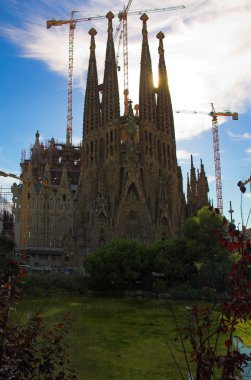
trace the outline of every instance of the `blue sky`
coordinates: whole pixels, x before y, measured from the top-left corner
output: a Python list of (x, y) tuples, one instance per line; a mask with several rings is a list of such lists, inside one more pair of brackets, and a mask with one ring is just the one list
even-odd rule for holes
[[(164, 43), (169, 82), (174, 110), (187, 110), (189, 113), (175, 114), (175, 121), (178, 161), (182, 168), (184, 181), (184, 191), (186, 191), (186, 174), (190, 167), (190, 154), (193, 154), (195, 167), (199, 167), (200, 157), (203, 161), (210, 186), (210, 196), (216, 206), (211, 118), (206, 114), (211, 111), (210, 102), (214, 103), (216, 111), (226, 111), (239, 112), (239, 121), (233, 121), (229, 118), (218, 118), (223, 191), (224, 214), (228, 217), (229, 204), (231, 200), (236, 224), (241, 223), (241, 202), (244, 225), (246, 224), (251, 206), (250, 186), (242, 198), (236, 183), (249, 177), (251, 172), (251, 79), (250, 71), (251, 55), (250, 37), (251, 33), (251, 0), (162, 0), (161, 7), (185, 5), (186, 9), (169, 12), (149, 13), (148, 30), (153, 69), (156, 81), (158, 60), (156, 35), (161, 29), (166, 35)], [(65, 137), (67, 106), (68, 32), (68, 27), (56, 27), (46, 30), (46, 19), (54, 19), (69, 18), (69, 14), (73, 9), (80, 11), (78, 18), (100, 14), (105, 15), (110, 9), (115, 13), (122, 9), (126, 2), (117, 1), (114, 8), (114, 1), (108, 0), (94, 1), (70, 0), (0, 0), (0, 51), (1, 77), (0, 128), (1, 132), (0, 147), (0, 170), (20, 174), (19, 166), (22, 149), (25, 149), (28, 159), (30, 146), (34, 139), (35, 132), (39, 129), (43, 142), (54, 136), (58, 141), (64, 141)], [(73, 111), (73, 142), (79, 142), (82, 135), (83, 101), (89, 52), (89, 29), (94, 26), (98, 32), (96, 39), (99, 82), (102, 84), (107, 26), (105, 20), (78, 23), (75, 33)], [(138, 88), (141, 46), (141, 23), (138, 16), (129, 16), (128, 21), (129, 55), (129, 92), (134, 104), (138, 102)], [(144, 1), (132, 0), (131, 10), (157, 8), (154, 0)], [(0, 184), (3, 188), (11, 186), (11, 180), (0, 177)], [(123, 75), (120, 71), (121, 91), (121, 100)], [(205, 112), (205, 114), (193, 114), (189, 111)], [(119, 24), (114, 18), (114, 28)], [(251, 226), (251, 216), (247, 225)]]

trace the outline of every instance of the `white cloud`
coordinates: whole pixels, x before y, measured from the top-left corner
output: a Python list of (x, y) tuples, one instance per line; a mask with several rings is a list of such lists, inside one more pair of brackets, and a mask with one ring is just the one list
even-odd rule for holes
[(208, 175), (207, 178), (209, 184), (216, 182), (215, 181), (215, 176), (211, 175)]
[(198, 153), (192, 153), (185, 150), (177, 150), (177, 159), (180, 160), (191, 160), (191, 155), (196, 156), (198, 156)]
[(74, 136), (73, 135), (72, 140), (73, 145), (77, 146), (78, 145), (81, 143), (82, 139), (82, 138), (78, 136)]
[[(186, 9), (181, 11), (153, 13), (149, 14), (148, 31), (153, 67), (156, 78), (158, 59), (156, 34), (161, 29), (166, 35), (164, 42), (166, 53), (166, 60), (170, 87), (174, 109), (186, 109), (192, 111), (202, 111), (208, 114), (211, 110), (210, 103), (214, 102), (217, 111), (231, 110), (233, 112), (244, 112), (251, 101), (251, 79), (250, 72), (251, 50), (250, 40), (251, 28), (251, 4), (249, 0), (242, 0), (241, 4), (235, 0), (221, 0), (220, 4), (215, 0), (186, 0)], [(23, 16), (24, 24), (20, 27), (2, 26), (1, 31), (19, 47), (21, 56), (42, 61), (51, 70), (67, 78), (68, 58), (68, 26), (63, 26), (46, 29), (45, 21), (53, 16), (57, 18), (68, 17), (70, 9), (68, 0), (60, 2), (60, 9), (54, 0), (41, 0), (36, 2), (36, 17), (33, 9), (18, 7)], [(89, 40), (88, 30), (94, 26), (98, 32), (96, 39), (96, 51), (99, 74), (99, 81), (102, 82), (106, 39), (106, 20), (78, 23), (75, 32), (74, 59), (74, 85), (84, 87), (89, 54)], [(138, 88), (140, 64), (141, 38), (141, 23), (138, 16), (129, 16), (128, 21), (129, 51), (129, 80), (130, 96), (134, 103), (138, 102)], [(175, 114), (176, 140), (187, 140), (202, 133), (211, 128), (211, 122), (209, 117), (198, 114), (182, 115)], [(74, 0), (71, 4), (72, 9), (85, 10), (85, 14), (105, 14), (107, 10), (114, 9), (114, 2), (107, 0), (83, 4), (80, 0)], [(144, 1), (144, 8), (156, 8), (156, 1)], [(130, 10), (142, 8), (142, 3), (138, 0), (134, 0)], [(165, 6), (182, 5), (182, 0), (161, 3)], [(120, 1), (115, 7), (120, 10), (125, 2)], [(242, 135), (244, 139), (249, 139), (250, 133)], [(114, 29), (119, 22), (114, 19)], [(12, 1), (17, 8), (19, 2)], [(120, 82), (124, 79), (120, 71)], [(219, 119), (220, 124), (225, 120)]]
[(229, 131), (227, 132), (230, 137), (231, 137), (233, 141), (249, 140), (251, 140), (251, 134), (246, 132), (247, 133), (240, 134), (236, 134)]
[(15, 183), (19, 183), (20, 182), (16, 179), (10, 178), (12, 177), (4, 177), (0, 176), (0, 195), (2, 192), (2, 194), (6, 192), (6, 191), (10, 191), (11, 186)]
[(251, 147), (250, 147), (246, 149), (246, 152), (249, 154), (251, 154)]
[[(244, 194), (245, 198), (246, 198), (251, 200), (251, 193), (249, 192), (247, 192)], [(246, 190), (249, 191), (249, 189)]]

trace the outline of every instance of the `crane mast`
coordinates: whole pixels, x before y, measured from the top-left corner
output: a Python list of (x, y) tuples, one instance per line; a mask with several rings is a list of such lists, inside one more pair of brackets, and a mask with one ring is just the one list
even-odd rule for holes
[(66, 145), (72, 145), (72, 121), (73, 117), (72, 112), (72, 106), (73, 84), (73, 67), (74, 45), (74, 31), (76, 27), (76, 23), (73, 20), (75, 11), (71, 11), (71, 21), (69, 25), (69, 56), (68, 77), (68, 99), (67, 120), (66, 141)]
[(212, 111), (212, 122), (213, 142), (214, 154), (215, 174), (216, 188), (217, 208), (221, 211), (219, 212), (223, 213), (223, 208), (222, 189), (221, 168), (220, 152), (219, 145), (218, 123), (217, 116), (214, 107), (213, 103), (211, 103)]
[[(132, 0), (129, 0), (129, 1), (126, 7), (119, 15), (120, 23), (120, 27), (122, 23), (122, 31), (121, 31), (123, 38), (123, 56), (124, 86), (123, 94), (124, 96), (124, 115), (128, 115), (128, 105), (129, 107), (128, 98), (129, 93), (128, 76), (128, 36), (127, 19), (127, 15), (132, 2)], [(118, 28), (117, 30), (117, 31), (121, 28)]]
[(215, 173), (216, 187), (217, 207), (223, 215), (223, 206), (222, 187), (221, 168), (220, 151), (219, 144), (218, 123), (218, 116), (222, 116), (227, 117), (231, 116), (233, 120), (238, 120), (238, 113), (233, 113), (229, 111), (221, 112), (216, 112), (213, 103), (211, 103), (212, 110), (210, 114), (209, 114), (212, 118), (212, 125), (213, 139), (214, 157)]

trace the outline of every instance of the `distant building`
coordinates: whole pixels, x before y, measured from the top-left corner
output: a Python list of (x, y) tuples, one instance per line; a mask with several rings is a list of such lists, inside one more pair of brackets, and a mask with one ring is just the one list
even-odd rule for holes
[(139, 105), (132, 107), (132, 102), (126, 99), (125, 112), (121, 117), (116, 61), (114, 48), (112, 20), (114, 16), (110, 11), (107, 15), (108, 23), (108, 32), (103, 83), (98, 84), (97, 67), (95, 53), (95, 28), (88, 31), (91, 37), (89, 63), (84, 108), (82, 145), (75, 147), (67, 140), (65, 144), (57, 144), (53, 138), (45, 147), (39, 140), (39, 132), (36, 133), (36, 140), (31, 152), (31, 159), (21, 162), (23, 185), (13, 185), (14, 212), (16, 219), (16, 239), (18, 247), (29, 248), (34, 255), (42, 249), (56, 252), (71, 257), (72, 252), (87, 252), (115, 238), (138, 239), (146, 243), (178, 236), (186, 217), (194, 215), (200, 207), (208, 204), (208, 186), (203, 164), (197, 176), (192, 162), (190, 176), (188, 180), (187, 203), (183, 191), (181, 168), (177, 165), (175, 133), (172, 106), (167, 77), (163, 43), (164, 33), (157, 33), (159, 61), (158, 73), (159, 77), (158, 89), (154, 87), (150, 52), (148, 42), (147, 22), (148, 18), (145, 14), (140, 17), (143, 25), (139, 94)]

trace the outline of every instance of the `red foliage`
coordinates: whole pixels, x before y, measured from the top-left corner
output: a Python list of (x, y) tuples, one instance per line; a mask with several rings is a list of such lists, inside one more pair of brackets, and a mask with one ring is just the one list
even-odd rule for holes
[(20, 282), (23, 278), (24, 272), (18, 265), (17, 261), (13, 260), (9, 263), (8, 270), (8, 280), (6, 280), (6, 275), (0, 278), (0, 379), (27, 380), (35, 379), (58, 380), (64, 379), (71, 380), (77, 379), (76, 370), (71, 366), (67, 346), (64, 339), (71, 327), (72, 321), (70, 316), (66, 315), (63, 322), (58, 324), (49, 330), (44, 326), (40, 313), (35, 314), (24, 324), (12, 322), (10, 317), (12, 309), (17, 303), (21, 297)]
[[(251, 362), (251, 354), (242, 354), (235, 348), (233, 339), (235, 332), (239, 324), (243, 322), (247, 322), (251, 320), (251, 284), (250, 277), (251, 265), (250, 244), (249, 240), (245, 241), (242, 233), (235, 231), (235, 226), (230, 224), (228, 230), (229, 234), (221, 238), (219, 244), (227, 247), (229, 252), (238, 251), (241, 253), (241, 259), (237, 262), (233, 264), (229, 276), (229, 284), (225, 299), (220, 306), (221, 313), (217, 322), (215, 321), (212, 306), (199, 305), (194, 305), (189, 311), (190, 323), (186, 331), (186, 337), (190, 339), (192, 350), (190, 357), (191, 361), (196, 363), (196, 371), (195, 380), (208, 380), (215, 379), (215, 368), (220, 374), (219, 380), (239, 380), (242, 367)], [(218, 343), (221, 336), (225, 339), (225, 344), (226, 350), (225, 354), (218, 353)], [(226, 219), (223, 219), (223, 225), (227, 227)]]

